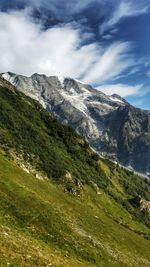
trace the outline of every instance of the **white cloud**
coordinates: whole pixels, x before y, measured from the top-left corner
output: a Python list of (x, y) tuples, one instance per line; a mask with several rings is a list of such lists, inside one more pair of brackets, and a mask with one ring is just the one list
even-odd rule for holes
[(105, 85), (97, 87), (97, 89), (103, 92), (108, 95), (117, 94), (123, 97), (124, 97), (137, 94), (139, 93), (140, 89), (142, 89), (143, 85), (141, 84), (133, 86), (128, 85), (124, 84), (113, 84), (109, 85)]
[(83, 41), (89, 36), (81, 32), (80, 25), (77, 29), (77, 25), (72, 26), (72, 24), (60, 25), (48, 29), (44, 31), (42, 30), (42, 26), (31, 19), (28, 9), (24, 11), (18, 11), (7, 13), (0, 13), (0, 55), (1, 61), (0, 68), (0, 72), (10, 71), (27, 75), (33, 74), (34, 72), (43, 73), (50, 75), (54, 74), (64, 76), (69, 76), (78, 79), (83, 76), (85, 81), (91, 83), (104, 81), (113, 78), (134, 64), (134, 60), (129, 56), (130, 44), (128, 43), (117, 43), (105, 48), (97, 43), (94, 43), (83, 45)]
[[(42, 32), (42, 25), (38, 24), (31, 20), (27, 11), (20, 12), (0, 13), (0, 56), (1, 60), (0, 69), (1, 72), (7, 71), (11, 71), (24, 74), (29, 75), (35, 72), (44, 73), (48, 75), (53, 74), (67, 75), (77, 77), (83, 74), (96, 56), (97, 46), (96, 44), (90, 44), (86, 46), (80, 46), (80, 31), (74, 28), (70, 25), (58, 26)], [(87, 38), (87, 36), (83, 34), (83, 38)]]

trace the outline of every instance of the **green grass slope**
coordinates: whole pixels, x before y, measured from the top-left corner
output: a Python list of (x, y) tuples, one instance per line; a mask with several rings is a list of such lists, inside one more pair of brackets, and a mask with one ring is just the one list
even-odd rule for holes
[(150, 247), (150, 242), (137, 233), (117, 221), (115, 213), (119, 215), (126, 224), (132, 224), (132, 228), (142, 232), (149, 233), (147, 227), (131, 219), (130, 214), (114, 201), (106, 194), (102, 192), (98, 195), (90, 186), (85, 185), (82, 195), (78, 197), (68, 194), (63, 190), (63, 186), (51, 181), (42, 181), (20, 169), (16, 164), (5, 157), (1, 154), (0, 161), (1, 214), (0, 219), (1, 230), (0, 247), (1, 254), (0, 261), (0, 266), (92, 266), (149, 266), (150, 262), (150, 257), (149, 253)]
[(1, 197), (1, 266), (121, 266), (150, 266), (149, 254), (150, 244), (150, 219), (149, 215), (150, 185), (147, 180), (118, 166), (107, 160), (102, 159), (92, 151), (86, 141), (71, 129), (60, 124), (54, 119), (35, 101), (23, 95), (7, 82), (0, 78), (0, 165)]

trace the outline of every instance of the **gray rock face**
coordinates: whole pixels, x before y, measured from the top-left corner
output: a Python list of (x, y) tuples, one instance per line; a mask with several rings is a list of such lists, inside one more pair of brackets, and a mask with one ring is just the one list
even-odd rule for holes
[(111, 96), (107, 96), (103, 93), (94, 89), (90, 86), (79, 81), (68, 78), (62, 78), (54, 76), (48, 77), (44, 75), (34, 74), (30, 77), (27, 77), (10, 73), (1, 74), (5, 79), (17, 87), (17, 89), (29, 96), (39, 101), (43, 106), (61, 122), (74, 128), (77, 132), (86, 137), (86, 138), (92, 147), (103, 156), (107, 157), (125, 166), (146, 174), (149, 175), (150, 171), (150, 113), (132, 106), (119, 96), (115, 94)]

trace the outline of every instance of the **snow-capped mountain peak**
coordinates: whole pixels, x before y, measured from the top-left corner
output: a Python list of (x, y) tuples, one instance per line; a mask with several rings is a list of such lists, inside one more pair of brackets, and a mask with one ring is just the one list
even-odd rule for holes
[[(47, 77), (46, 75), (36, 73), (29, 77), (18, 75), (8, 72), (0, 75), (14, 85), (19, 90), (34, 99), (40, 102), (47, 111), (54, 115), (59, 121), (72, 127), (80, 134), (86, 137), (92, 147), (102, 155), (110, 158), (126, 166), (131, 166), (132, 168), (142, 172), (150, 172), (150, 143), (143, 143), (142, 137), (147, 136), (150, 122), (150, 114), (147, 112), (133, 107), (122, 98), (116, 94), (108, 96), (86, 84), (74, 79), (65, 77), (51, 76)], [(137, 153), (140, 145), (140, 160), (143, 162), (139, 164)]]

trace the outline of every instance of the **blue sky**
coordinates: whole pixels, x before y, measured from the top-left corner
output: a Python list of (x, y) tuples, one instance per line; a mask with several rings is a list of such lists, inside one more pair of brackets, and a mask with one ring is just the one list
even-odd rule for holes
[(0, 57), (1, 59), (0, 72), (10, 71), (26, 75), (30, 75), (36, 72), (48, 75), (54, 75), (67, 76), (79, 79), (90, 84), (108, 94), (118, 93), (135, 106), (146, 109), (150, 109), (150, 4), (150, 0), (144, 0), (61, 0), (0, 0)]

